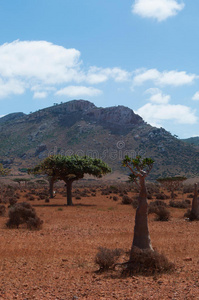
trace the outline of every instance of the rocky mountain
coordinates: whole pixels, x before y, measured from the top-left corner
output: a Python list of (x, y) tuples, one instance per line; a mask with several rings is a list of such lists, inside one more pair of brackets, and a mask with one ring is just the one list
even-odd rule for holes
[(84, 155), (88, 155), (101, 158), (109, 164), (113, 170), (127, 173), (127, 171), (121, 167), (121, 161), (126, 154), (134, 158), (138, 154), (149, 157), (152, 157), (155, 161), (152, 177), (171, 175), (177, 175), (196, 176), (199, 171), (199, 155), (199, 151), (191, 145), (184, 142), (178, 139), (162, 128), (155, 128), (145, 122), (142, 118), (127, 107), (121, 106), (104, 108), (96, 107), (92, 102), (81, 100), (74, 100), (69, 102), (64, 103), (40, 110), (27, 115), (20, 113), (8, 115), (0, 119), (0, 160), (5, 166), (19, 170), (33, 166), (40, 160), (51, 154), (58, 154), (69, 155), (73, 154)]

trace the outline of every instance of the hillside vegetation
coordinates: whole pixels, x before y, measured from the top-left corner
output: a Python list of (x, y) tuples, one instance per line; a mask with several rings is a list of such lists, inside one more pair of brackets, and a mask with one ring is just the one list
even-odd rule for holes
[(160, 176), (179, 175), (194, 176), (198, 174), (199, 170), (199, 165), (196, 164), (199, 158), (199, 152), (197, 148), (178, 139), (162, 128), (153, 127), (145, 122), (140, 116), (135, 114), (132, 109), (122, 106), (103, 108), (99, 108), (90, 102), (82, 100), (73, 100), (28, 114), (18, 113), (8, 115), (0, 119), (0, 161), (7, 167), (13, 168), (17, 170), (33, 166), (42, 159), (51, 154), (58, 154), (69, 155), (74, 154), (83, 155), (87, 155), (100, 158), (109, 164), (113, 171), (126, 172), (121, 166), (121, 162), (126, 154), (132, 157), (139, 155), (150, 157), (155, 160), (153, 178)]

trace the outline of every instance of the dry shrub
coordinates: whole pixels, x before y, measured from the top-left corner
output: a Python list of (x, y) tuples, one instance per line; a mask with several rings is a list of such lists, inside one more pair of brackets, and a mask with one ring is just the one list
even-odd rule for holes
[(159, 184), (151, 183), (146, 183), (147, 190), (149, 194), (158, 193), (159, 193), (160, 189), (160, 188)]
[(133, 199), (132, 200), (131, 204), (135, 210), (136, 208), (137, 210), (138, 204), (138, 200), (139, 199), (135, 198)]
[(186, 213), (185, 212), (184, 217), (189, 219), (189, 221), (198, 221), (199, 219), (189, 208)]
[(14, 196), (10, 198), (9, 197), (9, 202), (10, 206), (14, 206), (17, 202), (17, 198)]
[(127, 205), (132, 203), (132, 199), (128, 196), (126, 195), (124, 195), (122, 199), (122, 204), (123, 204)]
[(158, 193), (155, 195), (156, 199), (160, 200), (164, 200), (169, 199), (169, 196), (168, 196), (162, 192), (160, 193)]
[(172, 199), (169, 203), (170, 207), (176, 208), (180, 208), (185, 209), (183, 208), (188, 208), (190, 204), (186, 203), (188, 202), (184, 200), (182, 201), (173, 201)]
[(190, 194), (186, 196), (188, 197), (186, 198), (191, 198), (191, 200), (194, 196), (194, 194)]
[(165, 273), (174, 271), (174, 264), (168, 261), (168, 260), (164, 255), (157, 252), (158, 251), (153, 251), (149, 249), (143, 249), (143, 250), (136, 247), (135, 246), (131, 254), (131, 259), (125, 266), (122, 273), (124, 275), (133, 275), (137, 274), (146, 275), (152, 275), (160, 273)]
[(117, 196), (113, 196), (113, 200), (116, 201), (118, 201), (118, 197)]
[(166, 203), (160, 200), (158, 200), (150, 202), (148, 209), (148, 214), (151, 214), (156, 213), (160, 206), (161, 207), (166, 207), (167, 205)]
[(110, 249), (102, 247), (99, 247), (95, 259), (95, 263), (99, 265), (100, 269), (100, 271), (105, 271), (111, 268), (115, 265), (122, 253), (122, 250), (120, 249)]
[(28, 203), (24, 202), (20, 203), (18, 203), (13, 206), (9, 209), (9, 218), (6, 224), (7, 227), (10, 228), (19, 228), (19, 225), (24, 224), (26, 224), (28, 229), (40, 229), (43, 222), (36, 214), (36, 212), (34, 208)]
[(15, 194), (16, 189), (14, 187), (7, 185), (9, 186), (5, 185), (2, 185), (0, 188), (0, 203), (4, 203), (5, 204), (9, 202), (9, 198), (16, 197)]
[(170, 217), (170, 212), (167, 208), (163, 206), (159, 206), (156, 210), (155, 215), (156, 213), (156, 217), (157, 216), (155, 220), (158, 221), (169, 221), (171, 216)]

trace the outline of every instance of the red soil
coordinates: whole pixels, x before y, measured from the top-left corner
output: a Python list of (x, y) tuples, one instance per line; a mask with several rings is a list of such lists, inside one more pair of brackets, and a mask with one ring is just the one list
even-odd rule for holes
[(133, 237), (133, 232), (135, 212), (131, 205), (121, 205), (121, 199), (114, 201), (108, 196), (103, 195), (98, 191), (96, 197), (85, 197), (80, 200), (74, 200), (74, 207), (63, 206), (66, 201), (59, 193), (48, 205), (42, 200), (29, 202), (34, 205), (38, 215), (44, 222), (42, 230), (36, 231), (30, 231), (25, 228), (15, 229), (6, 229), (5, 224), (8, 216), (0, 217), (0, 299), (4, 300), (18, 299), (22, 300), (29, 299), (47, 300), (91, 299), (95, 300), (102, 299), (117, 299), (121, 300), (140, 299), (199, 299), (199, 222), (186, 222), (183, 217), (186, 210), (170, 208), (172, 219), (167, 222), (160, 222), (154, 221), (154, 215), (149, 215), (149, 227), (153, 247), (164, 254), (170, 261), (175, 263), (176, 269), (174, 273), (155, 276), (137, 276), (121, 278), (118, 272), (111, 271), (99, 274), (95, 272), (98, 268), (95, 262), (95, 256), (100, 246), (113, 249), (120, 248), (126, 251), (130, 250)]

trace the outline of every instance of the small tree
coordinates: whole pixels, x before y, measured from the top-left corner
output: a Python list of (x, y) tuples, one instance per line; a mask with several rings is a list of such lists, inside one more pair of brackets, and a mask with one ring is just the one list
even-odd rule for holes
[(147, 192), (146, 188), (145, 179), (148, 175), (153, 167), (154, 161), (150, 158), (146, 158), (142, 159), (141, 156), (137, 156), (135, 159), (131, 159), (127, 155), (123, 161), (123, 166), (128, 167), (131, 172), (130, 176), (130, 180), (134, 182), (138, 185), (140, 190), (138, 198), (138, 206), (136, 212), (135, 220), (134, 235), (131, 251), (130, 258), (130, 262), (132, 254), (133, 256), (134, 247), (137, 247), (141, 249), (146, 249), (153, 250), (151, 243), (148, 227), (148, 211)]
[(26, 178), (14, 178), (13, 181), (18, 183), (20, 188), (21, 188), (21, 183), (25, 183), (24, 184), (26, 188), (26, 183), (30, 181), (30, 179)]
[(176, 176), (174, 177), (170, 177), (160, 178), (156, 180), (163, 185), (170, 193), (171, 191), (171, 199), (174, 200), (175, 196), (175, 190), (179, 189), (182, 184), (183, 181), (187, 179), (186, 177), (182, 176)]
[(75, 181), (83, 178), (85, 174), (92, 175), (99, 178), (108, 173), (112, 171), (111, 170), (106, 163), (99, 159), (94, 159), (90, 157), (86, 156), (81, 157), (76, 155), (68, 156), (57, 155), (53, 155), (46, 158), (39, 164), (29, 171), (29, 173), (40, 174), (44, 174), (48, 176), (50, 185), (50, 190), (52, 195), (53, 183), (57, 180), (62, 180), (66, 183), (67, 191), (67, 205), (72, 205), (72, 183)]

